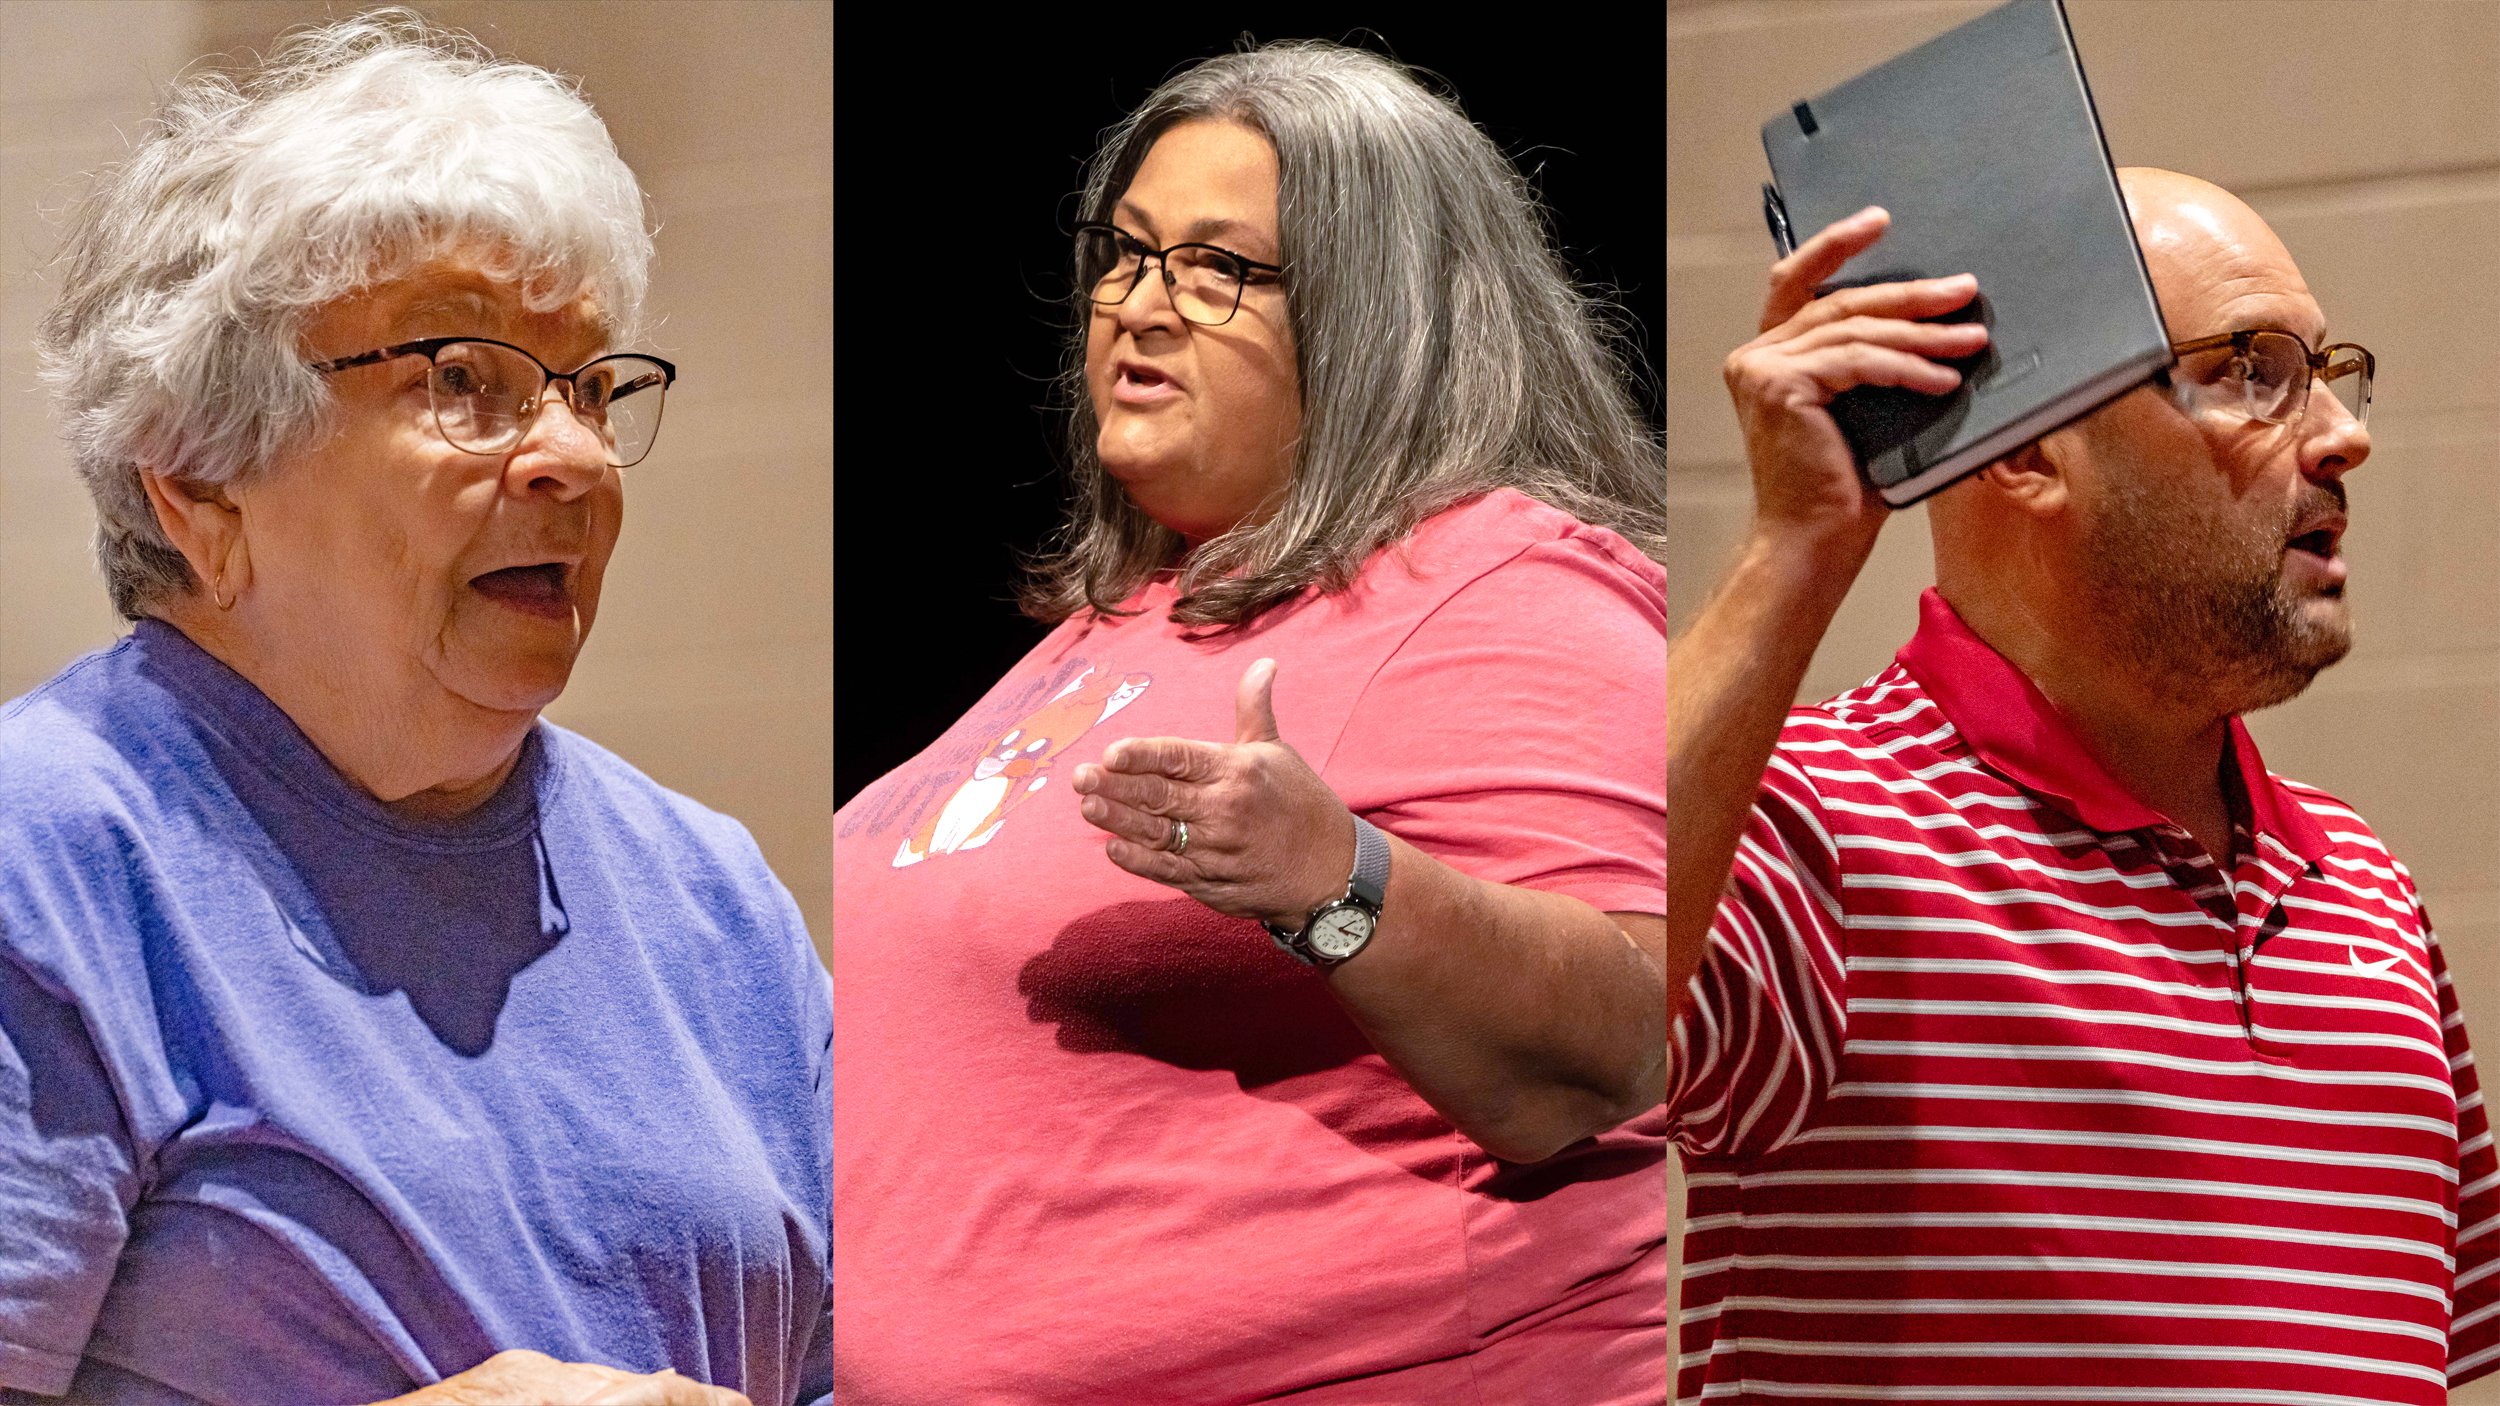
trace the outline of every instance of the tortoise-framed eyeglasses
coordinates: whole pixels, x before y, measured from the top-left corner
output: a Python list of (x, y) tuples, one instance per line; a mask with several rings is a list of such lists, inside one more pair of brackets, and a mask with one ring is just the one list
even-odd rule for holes
[(2312, 352), (2302, 337), (2286, 330), (2258, 328), (2211, 335), (2171, 344), (2178, 363), (2154, 376), (2186, 411), (2222, 409), (2262, 423), (2289, 424), (2303, 416), (2311, 382), (2324, 380), (2348, 414), (2366, 427), (2375, 375), (2375, 355), (2354, 343), (2334, 343)]
[(464, 452), (483, 455), (501, 454), (519, 443), (543, 406), (548, 386), (562, 382), (564, 398), (576, 419), (603, 439), (611, 467), (632, 467), (647, 455), (657, 434), (667, 390), (678, 374), (672, 362), (636, 353), (599, 357), (570, 373), (556, 373), (526, 350), (504, 342), (474, 337), (438, 337), (414, 340), (309, 366), (322, 374), (423, 354), (430, 363), (427, 385), (433, 416), (446, 441)]

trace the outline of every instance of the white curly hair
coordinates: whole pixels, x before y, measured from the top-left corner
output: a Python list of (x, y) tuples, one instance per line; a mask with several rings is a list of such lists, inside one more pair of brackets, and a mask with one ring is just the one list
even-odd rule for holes
[(176, 79), (129, 159), (102, 172), (70, 213), (58, 261), (62, 289), (37, 333), (43, 378), (62, 410), (65, 432), (98, 514), (97, 555), (117, 610), (133, 620), (199, 584), (160, 529), (141, 480), (142, 467), (205, 486), (243, 482), (324, 431), (332, 393), (299, 348), (301, 328), (324, 305), (393, 280), (456, 248), (482, 252), (489, 276), (514, 282), (531, 310), (552, 310), (593, 289), (619, 345), (640, 339), (652, 246), (642, 191), (597, 114), (572, 83), (394, 7), (296, 33), (239, 79), (208, 72)]

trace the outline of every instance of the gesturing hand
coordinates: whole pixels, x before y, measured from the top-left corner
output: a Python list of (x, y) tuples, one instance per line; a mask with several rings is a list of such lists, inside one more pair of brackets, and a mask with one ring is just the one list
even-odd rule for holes
[[(1350, 811), (1280, 735), (1272, 712), (1275, 661), (1261, 658), (1243, 674), (1236, 693), (1236, 739), (1231, 745), (1170, 737), (1122, 739), (1107, 747), (1102, 763), (1079, 765), (1072, 780), (1084, 819), (1109, 834), (1104, 853), (1116, 866), (1175, 888), (1219, 912), (1298, 928), (1311, 909), (1342, 894), (1354, 862), (1354, 829)], [(1174, 853), (1180, 833), (1175, 823), (1186, 824), (1187, 843)]]
[(1859, 479), (1851, 451), (1826, 407), (1839, 393), (1861, 385), (1885, 385), (1942, 395), (1960, 385), (1960, 373), (1939, 361), (1975, 354), (1988, 338), (1982, 324), (1919, 322), (1962, 306), (1977, 292), (1970, 275), (1843, 289), (1817, 299), (1812, 291), (1852, 257), (1878, 242), (1890, 221), (1885, 211), (1871, 206), (1817, 233), (1796, 251), (1772, 266), (1759, 336), (1728, 355), (1723, 370), (1741, 425), (1754, 477), (1757, 525), (1822, 533), (1838, 529), (1870, 545), (1888, 509)]

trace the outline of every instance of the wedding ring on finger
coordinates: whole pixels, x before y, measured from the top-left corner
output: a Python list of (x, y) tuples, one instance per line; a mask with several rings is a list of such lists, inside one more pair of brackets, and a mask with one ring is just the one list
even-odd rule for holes
[(1166, 852), (1176, 855), (1185, 854), (1190, 842), (1190, 832), (1186, 822), (1176, 818), (1170, 820), (1166, 842), (1163, 847)]

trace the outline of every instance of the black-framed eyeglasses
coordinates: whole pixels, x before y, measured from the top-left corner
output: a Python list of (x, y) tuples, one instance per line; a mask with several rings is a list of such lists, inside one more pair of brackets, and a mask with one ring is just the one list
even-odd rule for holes
[(2313, 352), (2299, 335), (2278, 329), (2245, 329), (2171, 344), (2178, 363), (2155, 376), (2185, 411), (2221, 409), (2267, 424), (2293, 423), (2304, 413), (2311, 382), (2323, 379), (2355, 422), (2367, 425), (2375, 371), (2375, 356), (2355, 343), (2333, 343)]
[(1133, 293), (1148, 259), (1156, 262), (1175, 310), (1185, 321), (1202, 326), (1221, 326), (1235, 315), (1247, 285), (1276, 282), (1285, 271), (1281, 266), (1252, 260), (1231, 250), (1204, 243), (1180, 243), (1160, 250), (1111, 224), (1089, 223), (1078, 226), (1075, 234), (1077, 283), (1097, 305), (1119, 305)]
[(599, 358), (570, 373), (556, 373), (522, 348), (485, 338), (440, 337), (415, 340), (310, 366), (323, 374), (413, 355), (424, 355), (430, 362), (427, 386), (433, 414), (442, 436), (458, 450), (481, 455), (501, 454), (520, 442), (542, 407), (549, 384), (563, 383), (565, 400), (577, 420), (604, 440), (609, 465), (631, 468), (649, 452), (660, 424), (666, 391), (676, 378), (676, 368), (666, 360), (627, 353)]

